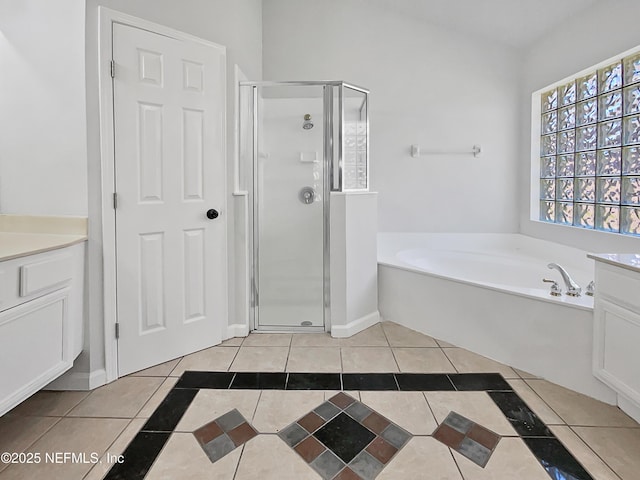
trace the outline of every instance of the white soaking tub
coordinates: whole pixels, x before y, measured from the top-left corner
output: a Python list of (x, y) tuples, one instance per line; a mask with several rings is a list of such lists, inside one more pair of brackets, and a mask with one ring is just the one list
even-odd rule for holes
[[(384, 320), (389, 320), (539, 376), (572, 389), (610, 403), (616, 402), (614, 393), (592, 375), (593, 298), (585, 295), (576, 298), (565, 295), (566, 289), (558, 270), (549, 270), (546, 265), (553, 261), (564, 267), (584, 291), (593, 278), (594, 264), (581, 250), (516, 234), (452, 234), (380, 233), (378, 237), (379, 307)], [(556, 280), (563, 290), (563, 296), (550, 296), (550, 284), (541, 282), (543, 278)]]

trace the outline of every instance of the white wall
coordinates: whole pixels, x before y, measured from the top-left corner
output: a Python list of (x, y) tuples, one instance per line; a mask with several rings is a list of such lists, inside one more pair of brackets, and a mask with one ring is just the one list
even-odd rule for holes
[[(92, 269), (89, 273), (90, 305), (90, 330), (88, 342), (88, 351), (82, 354), (90, 356), (90, 369), (93, 373), (104, 367), (104, 328), (102, 291), (103, 285), (101, 230), (100, 156), (98, 104), (98, 6), (103, 6), (179, 30), (222, 45), (227, 46), (227, 132), (228, 158), (232, 159), (235, 120), (234, 79), (234, 64), (238, 64), (249, 77), (259, 79), (262, 71), (261, 36), (261, 0), (181, 0), (86, 0), (86, 70), (88, 167), (90, 235), (89, 246), (89, 261)], [(229, 271), (233, 273), (234, 245), (233, 202), (230, 196), (233, 191), (233, 167), (230, 159), (227, 167), (228, 185), (228, 210), (225, 216), (228, 222), (228, 245)], [(229, 298), (235, 297), (233, 277), (229, 279)], [(234, 302), (230, 302), (229, 324), (234, 324)]]
[(331, 336), (338, 338), (349, 337), (380, 321), (378, 309), (377, 254), (377, 192), (332, 192), (330, 206), (330, 269), (331, 315)]
[(636, 0), (612, 0), (605, 2), (595, 2), (593, 7), (572, 17), (558, 28), (550, 32), (537, 42), (523, 54), (522, 87), (518, 101), (521, 111), (521, 145), (519, 157), (518, 196), (521, 233), (597, 252), (613, 252), (636, 251), (640, 248), (640, 239), (619, 235), (560, 226), (530, 220), (530, 191), (531, 173), (530, 169), (531, 149), (531, 93), (623, 52), (640, 44), (640, 30), (637, 25), (640, 14), (640, 3)]
[(58, 215), (87, 215), (87, 173), (84, 38), (85, 1), (81, 0), (2, 0), (0, 7), (0, 212), (15, 214)]
[[(498, 44), (454, 32), (355, 0), (269, 0), (263, 3), (263, 78), (269, 80), (346, 80), (370, 89), (371, 155), (371, 190), (379, 192), (379, 231), (453, 231), (508, 232), (517, 230), (516, 186), (514, 181), (516, 169), (518, 107), (517, 102), (518, 65), (515, 51)], [(418, 142), (425, 149), (470, 149), (476, 143), (483, 145), (484, 155), (477, 160), (471, 156), (410, 158), (409, 147)]]

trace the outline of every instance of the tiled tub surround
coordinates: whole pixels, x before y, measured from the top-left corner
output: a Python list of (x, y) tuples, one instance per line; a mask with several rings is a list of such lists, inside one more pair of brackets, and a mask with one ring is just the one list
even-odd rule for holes
[[(388, 352), (394, 365), (368, 363), (386, 375), (363, 376), (352, 370), (345, 376), (351, 389), (346, 393), (414, 435), (378, 475), (377, 480), (436, 478), (475, 480), (550, 479), (521, 436), (489, 395), (503, 394), (502, 402), (514, 399), (513, 390), (596, 480), (636, 480), (640, 465), (640, 427), (617, 409), (473, 353), (386, 321), (348, 339), (333, 339), (327, 335), (253, 335), (232, 339), (218, 346), (136, 373), (91, 392), (40, 392), (0, 419), (0, 451), (21, 452), (69, 451), (99, 453), (103, 464), (80, 464), (0, 465), (0, 479), (102, 479), (114, 463), (108, 455), (120, 455), (140, 432), (165, 397), (171, 392), (185, 370), (202, 371), (185, 376), (181, 381), (207, 380), (209, 388), (178, 388), (172, 395), (175, 404), (191, 403), (172, 432), (150, 432), (133, 458), (142, 459), (155, 449), (160, 452), (148, 473), (146, 479), (312, 479), (321, 477), (276, 434), (339, 392), (324, 387), (335, 385), (335, 375), (292, 376), (289, 370), (313, 363), (318, 351), (337, 350), (338, 362), (335, 373), (341, 372), (341, 360), (355, 350)], [(452, 410), (503, 437), (483, 469), (430, 436)], [(192, 432), (235, 408), (260, 434), (212, 464)], [(250, 371), (239, 372), (234, 363), (244, 349), (259, 349), (270, 363), (271, 349), (288, 351), (276, 371), (258, 375)], [(201, 372), (215, 370), (238, 371), (233, 381), (237, 388), (215, 387), (219, 379)], [(310, 385), (319, 380), (322, 390), (291, 390), (292, 386)], [(456, 374), (500, 371), (502, 378)], [(401, 390), (380, 390), (391, 385), (393, 378)], [(487, 378), (500, 380), (487, 390)], [(421, 374), (445, 371), (453, 376)], [(413, 375), (387, 375), (404, 371)], [(452, 391), (452, 378), (459, 389)], [(355, 365), (364, 372), (367, 366)], [(490, 388), (513, 388), (494, 391)]]
[(542, 278), (552, 278), (563, 284), (559, 273), (546, 268), (551, 261), (561, 264), (584, 289), (594, 277), (593, 261), (586, 258), (586, 252), (573, 248), (517, 234), (408, 234), (380, 233), (378, 237), (378, 253), (379, 309), (383, 317), (412, 329), (431, 335), (548, 379), (554, 382), (611, 404), (615, 403), (615, 392), (593, 376), (592, 369), (593, 322), (593, 298), (585, 295), (575, 298), (564, 295), (555, 298), (549, 294), (549, 285), (542, 282)]

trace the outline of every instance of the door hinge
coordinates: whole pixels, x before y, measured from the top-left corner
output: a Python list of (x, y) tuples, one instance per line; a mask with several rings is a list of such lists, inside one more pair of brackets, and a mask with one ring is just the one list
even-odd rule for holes
[(115, 338), (118, 339), (120, 338), (120, 332), (119, 323), (116, 322), (115, 325)]
[(116, 65), (114, 60), (111, 60), (110, 63), (110, 74), (111, 78), (115, 78), (115, 71)]
[(118, 202), (117, 198), (117, 194), (115, 191), (113, 194), (113, 208), (116, 209), (117, 209)]

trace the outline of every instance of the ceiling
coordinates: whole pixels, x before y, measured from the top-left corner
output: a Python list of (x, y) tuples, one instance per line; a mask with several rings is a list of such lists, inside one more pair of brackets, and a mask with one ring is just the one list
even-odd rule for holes
[(525, 48), (554, 28), (561, 28), (562, 22), (571, 16), (593, 5), (597, 0), (366, 0), (371, 4), (448, 28), (491, 39), (516, 48)]

